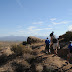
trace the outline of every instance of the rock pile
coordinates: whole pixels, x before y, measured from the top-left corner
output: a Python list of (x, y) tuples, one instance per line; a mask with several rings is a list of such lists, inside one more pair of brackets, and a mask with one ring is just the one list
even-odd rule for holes
[(29, 44), (34, 43), (44, 42), (44, 40), (33, 36), (29, 36), (27, 39), (27, 43)]

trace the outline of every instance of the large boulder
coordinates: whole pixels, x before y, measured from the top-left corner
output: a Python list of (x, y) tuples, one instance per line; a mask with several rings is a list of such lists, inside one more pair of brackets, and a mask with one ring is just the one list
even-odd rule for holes
[(28, 44), (35, 43), (43, 42), (44, 40), (33, 36), (29, 36), (27, 39), (27, 42)]

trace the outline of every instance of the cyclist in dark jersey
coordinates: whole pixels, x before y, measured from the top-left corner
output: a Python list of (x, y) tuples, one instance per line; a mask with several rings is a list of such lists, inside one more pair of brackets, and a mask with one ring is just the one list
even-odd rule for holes
[(69, 54), (67, 56), (67, 63), (72, 55), (72, 42), (71, 40), (68, 46), (69, 52)]
[(47, 54), (49, 51), (50, 40), (49, 40), (47, 36), (47, 40), (46, 38), (45, 42), (46, 45), (45, 50)]

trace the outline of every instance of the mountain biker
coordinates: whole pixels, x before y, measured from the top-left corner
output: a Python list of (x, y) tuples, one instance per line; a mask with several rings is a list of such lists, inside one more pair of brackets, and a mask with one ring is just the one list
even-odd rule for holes
[(50, 42), (51, 40), (50, 45), (51, 47), (52, 43), (52, 42), (54, 34), (52, 33), (54, 33), (53, 30), (51, 34), (50, 32), (50, 38), (51, 36)]
[(68, 49), (67, 59), (67, 63), (72, 55), (72, 41), (70, 41), (68, 47), (69, 51)]
[(47, 40), (46, 38), (45, 42), (46, 45), (45, 50), (47, 54), (49, 51), (50, 40), (49, 40), (47, 36)]
[(54, 54), (57, 55), (57, 48), (58, 44), (56, 43), (58, 43), (57, 38), (53, 37), (53, 41), (52, 39), (53, 44)]

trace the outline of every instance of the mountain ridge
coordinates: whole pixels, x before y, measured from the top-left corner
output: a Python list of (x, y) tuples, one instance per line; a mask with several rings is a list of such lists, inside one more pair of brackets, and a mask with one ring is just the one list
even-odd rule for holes
[[(0, 37), (0, 41), (27, 41), (28, 36), (2, 36), (4, 37)], [(46, 36), (33, 36), (36, 37), (43, 39), (46, 39), (48, 37)]]

